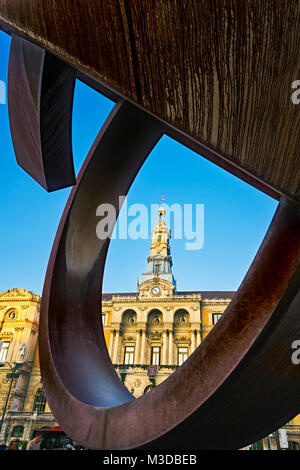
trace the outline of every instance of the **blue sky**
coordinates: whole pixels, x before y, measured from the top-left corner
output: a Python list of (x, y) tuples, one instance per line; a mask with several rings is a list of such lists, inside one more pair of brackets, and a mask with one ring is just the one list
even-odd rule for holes
[[(163, 193), (167, 204), (204, 204), (205, 216), (205, 239), (203, 249), (189, 252), (185, 247), (186, 240), (170, 240), (173, 262), (173, 272), (177, 280), (178, 290), (234, 290), (238, 288), (264, 236), (277, 206), (277, 202), (164, 135), (148, 158), (137, 177), (128, 195), (128, 205), (142, 203), (148, 206), (159, 203)], [(41, 294), (45, 272), (52, 244), (59, 221), (70, 190), (66, 189), (49, 194), (36, 183), (16, 164), (9, 129), (7, 105), (0, 105), (0, 130), (1, 146), (0, 169), (0, 293), (9, 288), (20, 287)], [(151, 244), (150, 240), (111, 240), (105, 271), (103, 292), (124, 292), (135, 291), (137, 278), (146, 268), (146, 261)], [(77, 174), (93, 140), (114, 104), (96, 92), (77, 81), (73, 115), (73, 146), (75, 165)], [(6, 82), (10, 39), (5, 33), (0, 32), (0, 80)]]

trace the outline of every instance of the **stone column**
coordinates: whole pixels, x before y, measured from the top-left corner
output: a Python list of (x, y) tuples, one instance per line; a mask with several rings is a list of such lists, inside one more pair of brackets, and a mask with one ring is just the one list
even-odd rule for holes
[(119, 330), (116, 330), (115, 340), (114, 342), (114, 346), (113, 361), (112, 359), (113, 364), (116, 364), (117, 362), (117, 358), (119, 343)]
[(191, 331), (191, 354), (193, 353), (196, 348), (195, 341), (195, 331), (193, 328)]
[(31, 329), (30, 333), (29, 334), (29, 340), (27, 344), (27, 348), (24, 360), (30, 360), (34, 359), (34, 354), (36, 343), (37, 338), (36, 334), (36, 330)]
[(167, 332), (165, 329), (163, 332), (163, 346), (162, 361), (162, 365), (167, 365)]
[[(19, 362), (19, 350), (22, 342), (22, 338), (24, 327), (15, 327), (15, 334), (12, 341), (13, 345), (10, 344), (10, 351), (11, 357), (7, 356), (8, 358), (7, 360), (11, 362)], [(13, 346), (12, 350), (11, 346)]]
[(143, 328), (142, 332), (142, 336), (141, 349), (140, 364), (145, 364), (145, 355), (146, 337), (146, 332)]
[(134, 364), (139, 364), (139, 354), (140, 338), (140, 331), (139, 329), (136, 333), (136, 342), (135, 349)]
[(112, 359), (113, 346), (114, 338), (114, 331), (112, 330), (110, 334), (109, 350), (108, 350), (110, 358)]
[(173, 331), (171, 330), (169, 330), (169, 365), (173, 365)]
[(197, 330), (197, 334), (196, 347), (197, 347), (199, 346), (201, 341), (200, 330)]

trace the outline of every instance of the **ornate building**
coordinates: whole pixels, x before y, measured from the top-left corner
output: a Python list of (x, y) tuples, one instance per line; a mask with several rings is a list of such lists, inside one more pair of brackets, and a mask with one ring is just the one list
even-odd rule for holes
[(10, 289), (0, 295), (0, 404), (1, 422), (0, 440), (18, 437), (29, 440), (32, 434), (32, 430), (36, 427), (45, 427), (54, 422), (53, 417), (44, 397), (40, 371), (37, 344), (40, 307), (40, 297), (22, 289)]
[[(103, 294), (102, 303), (102, 323), (107, 346), (113, 363), (121, 379), (133, 395), (137, 398), (159, 384), (187, 359), (205, 338), (219, 319), (232, 299), (234, 292), (207, 291), (187, 292), (178, 291), (172, 271), (172, 261), (169, 244), (170, 230), (165, 223), (165, 210), (162, 204), (159, 209), (157, 226), (151, 231), (152, 241), (146, 272), (141, 275), (135, 293)], [(30, 439), (34, 428), (50, 427), (57, 425), (45, 400), (40, 374), (37, 343), (40, 302), (40, 297), (21, 289), (12, 289), (0, 295), (0, 361), (3, 366), (0, 370), (0, 411), (3, 419), (0, 440), (16, 437), (26, 440)], [(300, 448), (300, 415), (286, 426), (290, 448)], [(266, 448), (276, 448), (276, 435), (265, 439), (255, 446)]]
[[(158, 385), (170, 375), (199, 345), (220, 317), (233, 297), (234, 292), (179, 292), (172, 272), (172, 261), (169, 244), (170, 230), (165, 223), (165, 210), (162, 205), (158, 211), (158, 219), (156, 227), (151, 231), (152, 243), (148, 259), (146, 272), (141, 275), (137, 287), (137, 293), (103, 295), (102, 314), (105, 335), (108, 348), (112, 361), (128, 389), (137, 397), (150, 390), (154, 385)], [(150, 368), (150, 373), (147, 366), (155, 366)]]

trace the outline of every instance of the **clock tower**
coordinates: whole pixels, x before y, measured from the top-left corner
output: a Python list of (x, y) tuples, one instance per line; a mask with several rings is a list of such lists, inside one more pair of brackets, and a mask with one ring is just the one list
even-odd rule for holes
[(161, 205), (158, 210), (158, 219), (157, 224), (151, 232), (152, 242), (150, 249), (150, 255), (147, 260), (147, 271), (141, 275), (140, 284), (138, 284), (139, 290), (145, 282), (152, 284), (151, 291), (152, 295), (159, 295), (161, 291), (161, 286), (158, 284), (163, 284), (165, 288), (169, 283), (169, 288), (173, 291), (175, 290), (176, 284), (172, 271), (172, 258), (171, 258), (169, 242), (171, 235), (171, 230), (165, 225), (165, 209), (163, 206), (163, 198), (161, 201)]

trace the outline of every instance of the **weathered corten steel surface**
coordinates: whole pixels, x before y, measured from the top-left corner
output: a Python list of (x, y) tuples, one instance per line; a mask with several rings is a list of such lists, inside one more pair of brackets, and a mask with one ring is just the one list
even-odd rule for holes
[(82, 79), (92, 78), (168, 123), (180, 132), (176, 137), (180, 140), (185, 133), (189, 138), (185, 143), (233, 173), (278, 198), (282, 194), (299, 201), (300, 191), (300, 165), (299, 108), (291, 100), (293, 81), (299, 79), (300, 5), (299, 0), (173, 0), (119, 0), (51, 0), (0, 0), (0, 24), (4, 30), (21, 34), (50, 51), (82, 73)]
[(18, 164), (42, 186), (48, 191), (54, 191), (76, 183), (73, 161), (71, 128), (75, 77), (75, 71), (69, 66), (41, 48), (23, 39), (14, 36), (11, 45), (8, 78), (8, 95), (10, 126), (15, 153)]
[[(72, 183), (73, 173), (70, 129), (74, 79), (76, 74), (98, 87), (108, 84), (117, 103), (95, 140), (81, 170), (62, 217), (49, 261), (42, 299), (39, 346), (43, 383), (50, 406), (56, 418), (70, 437), (91, 449), (149, 448), (154, 449), (229, 449), (241, 447), (259, 439), (285, 423), (300, 411), (300, 366), (293, 364), (291, 344), (300, 337), (300, 208), (297, 200), (299, 189), (297, 110), (284, 87), (297, 70), (297, 4), (293, 2), (176, 2), (0, 1), (0, 13), (7, 19), (1, 23), (9, 32), (18, 31), (57, 55), (59, 60), (38, 46), (17, 38), (12, 43), (9, 78), (9, 111), (16, 156), (20, 165), (49, 191)], [(118, 378), (109, 358), (99, 317), (102, 279), (109, 241), (97, 239), (95, 209), (102, 203), (118, 204), (119, 195), (126, 194), (145, 159), (164, 133), (172, 134), (172, 129), (154, 116), (177, 127), (176, 138), (278, 198), (282, 192), (295, 201), (282, 197), (268, 232), (242, 284), (222, 318), (189, 359), (162, 384), (136, 401)], [(139, 107), (118, 97), (118, 93), (137, 103)], [(272, 100), (273, 89), (281, 93)], [(263, 94), (261, 88), (271, 79)], [(238, 171), (229, 161), (239, 164)]]
[(300, 336), (299, 312), (300, 302), (300, 207), (282, 199), (265, 240), (237, 294), (221, 319), (200, 346), (177, 371), (158, 387), (137, 400), (126, 390), (113, 368), (100, 330), (99, 307), (100, 302), (99, 273), (103, 273), (108, 244), (106, 240), (98, 240), (95, 234), (95, 207), (103, 202), (118, 205), (118, 194), (125, 194), (146, 156), (163, 131), (157, 123), (126, 102), (116, 106), (91, 148), (77, 183), (73, 189), (62, 218), (51, 255), (44, 286), (40, 330), (40, 354), (43, 382), (50, 407), (66, 433), (81, 444), (93, 449), (123, 449), (138, 448), (161, 449), (228, 449), (239, 448), (261, 438), (289, 420), (299, 412), (300, 368), (291, 361), (291, 343)]

